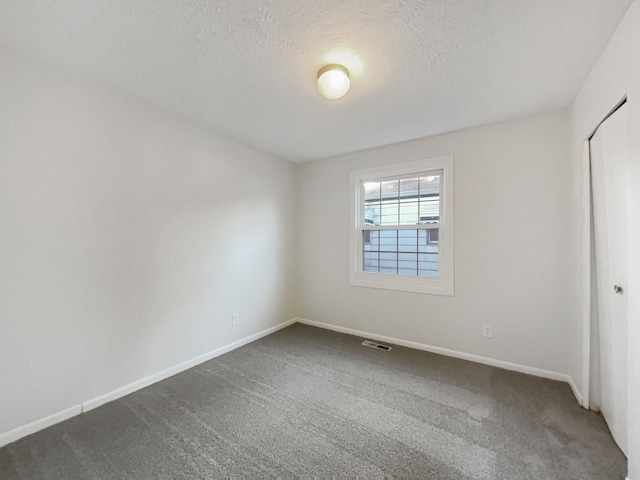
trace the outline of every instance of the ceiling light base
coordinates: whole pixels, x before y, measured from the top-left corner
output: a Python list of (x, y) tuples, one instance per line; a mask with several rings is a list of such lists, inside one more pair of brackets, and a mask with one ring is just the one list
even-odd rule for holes
[(333, 65), (327, 65), (320, 69), (318, 73), (317, 84), (318, 91), (326, 98), (331, 99), (336, 99), (340, 98), (346, 94), (350, 87), (349, 71), (341, 65), (331, 64)]

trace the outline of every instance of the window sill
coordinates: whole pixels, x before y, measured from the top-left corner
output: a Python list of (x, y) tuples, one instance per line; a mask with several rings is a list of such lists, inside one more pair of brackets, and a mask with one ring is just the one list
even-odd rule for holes
[(405, 277), (394, 275), (376, 274), (358, 273), (351, 276), (349, 285), (353, 286), (382, 289), (401, 291), (416, 293), (439, 295), (450, 296), (454, 296), (453, 281), (448, 282), (443, 279), (433, 279), (423, 278)]

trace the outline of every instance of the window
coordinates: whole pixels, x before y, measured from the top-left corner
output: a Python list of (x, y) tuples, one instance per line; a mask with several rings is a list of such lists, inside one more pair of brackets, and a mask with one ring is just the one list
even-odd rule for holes
[(412, 163), (352, 172), (351, 177), (352, 201), (350, 285), (446, 295), (453, 295), (453, 156), (446, 156)]

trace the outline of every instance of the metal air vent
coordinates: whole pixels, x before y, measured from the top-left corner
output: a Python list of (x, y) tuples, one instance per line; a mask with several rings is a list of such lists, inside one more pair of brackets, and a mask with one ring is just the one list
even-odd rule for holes
[(363, 345), (371, 348), (375, 348), (380, 350), (389, 351), (393, 348), (392, 347), (374, 342), (367, 340), (366, 340), (361, 344)]

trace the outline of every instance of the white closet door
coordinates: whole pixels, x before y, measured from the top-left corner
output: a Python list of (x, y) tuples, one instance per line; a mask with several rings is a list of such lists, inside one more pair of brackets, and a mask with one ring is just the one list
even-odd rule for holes
[(600, 125), (590, 142), (596, 264), (598, 307), (598, 321), (601, 379), (601, 410), (615, 440), (626, 455), (627, 443), (627, 334), (628, 327), (627, 300), (625, 288), (627, 277), (627, 204), (628, 200), (627, 171), (629, 163), (626, 108), (624, 105)]

